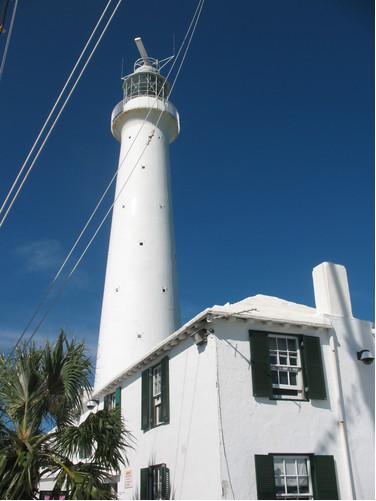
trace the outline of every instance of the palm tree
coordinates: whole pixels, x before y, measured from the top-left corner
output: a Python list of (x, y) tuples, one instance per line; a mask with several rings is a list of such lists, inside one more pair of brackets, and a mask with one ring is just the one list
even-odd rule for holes
[[(69, 499), (115, 499), (115, 493), (108, 487), (113, 474), (117, 474), (121, 465), (126, 463), (125, 450), (130, 446), (131, 436), (125, 429), (119, 409), (103, 410), (89, 414), (85, 421), (79, 423), (79, 417), (83, 409), (82, 403), (84, 396), (91, 393), (90, 379), (93, 365), (85, 352), (84, 344), (68, 340), (62, 330), (53, 346), (49, 342), (42, 348), (24, 345), (16, 350), (12, 357), (0, 356), (0, 499), (35, 499), (38, 495), (38, 486), (42, 476), (51, 475), (55, 480), (55, 491), (65, 490)], [(77, 458), (85, 458), (84, 462)]]

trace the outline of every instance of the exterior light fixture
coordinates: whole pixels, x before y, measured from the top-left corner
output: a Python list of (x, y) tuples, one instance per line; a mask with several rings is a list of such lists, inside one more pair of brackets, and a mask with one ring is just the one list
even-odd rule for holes
[(196, 345), (201, 345), (206, 343), (208, 335), (214, 333), (214, 329), (208, 329), (204, 328), (202, 329), (201, 329), (194, 334), (194, 340)]
[(374, 356), (369, 350), (365, 349), (364, 350), (358, 351), (357, 354), (357, 359), (359, 360), (366, 365), (369, 365), (373, 363), (375, 358)]

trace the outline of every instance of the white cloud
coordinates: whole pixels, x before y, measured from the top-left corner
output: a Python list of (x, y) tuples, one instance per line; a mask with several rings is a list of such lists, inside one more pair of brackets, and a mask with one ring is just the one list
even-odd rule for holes
[(23, 268), (30, 272), (43, 271), (49, 270), (58, 266), (62, 260), (62, 248), (59, 241), (50, 239), (28, 242), (17, 247), (16, 252), (17, 256), (23, 260)]

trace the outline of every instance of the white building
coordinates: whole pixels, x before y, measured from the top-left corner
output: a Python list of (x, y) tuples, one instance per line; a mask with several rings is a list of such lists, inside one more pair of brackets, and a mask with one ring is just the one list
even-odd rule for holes
[(313, 270), (316, 309), (273, 297), (258, 295), (233, 304), (209, 307), (128, 367), (92, 397), (102, 401), (106, 396), (117, 393), (127, 427), (136, 437), (136, 449), (128, 451), (129, 466), (117, 479), (119, 499), (235, 499), (374, 499), (374, 366), (358, 359), (359, 351), (373, 349), (374, 338), (370, 322), (353, 319), (345, 269), (341, 266), (324, 262)]
[(341, 265), (322, 263), (313, 270), (316, 309), (261, 294), (236, 303), (208, 308), (179, 328), (172, 220), (170, 204), (168, 145), (179, 133), (179, 114), (169, 101), (164, 79), (159, 75), (159, 62), (148, 57), (138, 40), (142, 59), (136, 62), (134, 73), (125, 79), (125, 97), (112, 114), (112, 131), (121, 144), (121, 149), (102, 312), (95, 387), (92, 398), (99, 402), (98, 407), (120, 405), (127, 429), (135, 436), (135, 448), (127, 451), (128, 465), (114, 481), (120, 499), (374, 499), (374, 333), (370, 323), (353, 318), (346, 271)]

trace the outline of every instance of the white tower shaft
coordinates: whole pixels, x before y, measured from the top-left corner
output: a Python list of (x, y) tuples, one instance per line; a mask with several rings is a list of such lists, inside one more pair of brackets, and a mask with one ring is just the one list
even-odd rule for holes
[[(144, 95), (142, 90), (137, 96), (120, 103), (113, 112), (112, 125), (113, 134), (121, 143), (121, 147), (115, 197), (119, 197), (114, 205), (104, 291), (97, 358), (95, 390), (100, 390), (116, 376), (175, 330), (179, 323), (179, 314), (171, 201), (169, 154), (169, 145), (179, 133), (179, 119), (175, 107), (166, 100)], [(132, 78), (140, 74), (144, 80), (146, 73), (136, 71)]]

